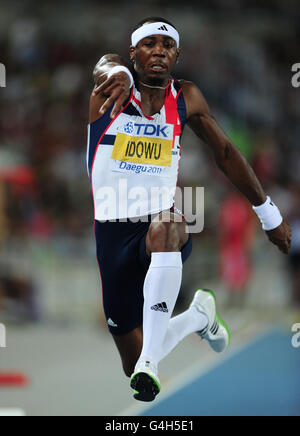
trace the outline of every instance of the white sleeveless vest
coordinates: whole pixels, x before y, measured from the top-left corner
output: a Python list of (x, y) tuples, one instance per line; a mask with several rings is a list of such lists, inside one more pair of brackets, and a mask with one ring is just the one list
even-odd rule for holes
[(95, 219), (100, 221), (138, 217), (160, 212), (173, 206), (181, 154), (180, 139), (186, 119), (186, 109), (181, 87), (179, 83), (173, 79), (169, 79), (164, 105), (160, 112), (150, 117), (145, 115), (142, 110), (140, 92), (133, 86), (129, 99), (122, 110), (111, 120), (110, 115), (112, 107), (100, 118), (88, 126), (88, 139), (87, 162), (94, 200)]

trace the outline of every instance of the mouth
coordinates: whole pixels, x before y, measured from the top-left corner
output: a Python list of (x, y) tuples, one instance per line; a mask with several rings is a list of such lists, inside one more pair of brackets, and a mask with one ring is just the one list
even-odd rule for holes
[(167, 67), (164, 63), (160, 62), (155, 62), (151, 64), (150, 65), (150, 70), (154, 71), (155, 72), (163, 72), (167, 71)]

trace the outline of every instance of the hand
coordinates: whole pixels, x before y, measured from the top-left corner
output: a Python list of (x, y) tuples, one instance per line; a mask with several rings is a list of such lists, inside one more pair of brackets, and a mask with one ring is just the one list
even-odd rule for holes
[(101, 94), (107, 98), (103, 105), (101, 107), (99, 111), (99, 115), (102, 116), (109, 108), (113, 103), (115, 103), (110, 116), (113, 119), (116, 115), (122, 108), (123, 103), (129, 97), (130, 91), (130, 79), (126, 73), (122, 71), (112, 75), (110, 78), (105, 80), (101, 85), (94, 89), (94, 94), (96, 95)]
[(291, 246), (291, 240), (292, 230), (291, 226), (284, 221), (283, 221), (280, 226), (272, 230), (268, 231), (266, 231), (266, 233), (270, 241), (279, 248), (279, 250), (286, 254), (288, 254)]

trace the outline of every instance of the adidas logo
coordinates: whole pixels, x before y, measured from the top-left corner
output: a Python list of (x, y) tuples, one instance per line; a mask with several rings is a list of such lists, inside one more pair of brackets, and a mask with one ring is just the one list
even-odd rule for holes
[(167, 313), (168, 311), (167, 305), (166, 302), (162, 302), (162, 303), (157, 304), (151, 307), (151, 310), (160, 311)]
[(108, 325), (112, 327), (118, 327), (118, 325), (114, 323), (112, 319), (110, 317), (107, 322)]
[[(210, 329), (210, 332), (214, 335), (216, 335), (218, 332), (219, 328), (219, 324), (216, 319), (215, 321)], [(208, 331), (209, 327), (207, 326), (206, 328), (199, 332), (198, 332), (201, 337), (205, 336)]]
[(213, 335), (217, 334), (217, 333), (219, 329), (219, 323), (215, 320), (214, 324), (213, 325), (210, 330)]
[(168, 28), (164, 25), (159, 28), (157, 29), (159, 30), (168, 31)]

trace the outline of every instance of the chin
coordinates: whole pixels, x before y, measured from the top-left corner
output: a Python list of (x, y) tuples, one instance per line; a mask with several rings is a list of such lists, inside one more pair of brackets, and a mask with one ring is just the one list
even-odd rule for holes
[(150, 85), (157, 86), (162, 86), (168, 78), (169, 77), (169, 73), (162, 72), (164, 73), (152, 73), (148, 75), (147, 75), (146, 79), (148, 84)]

